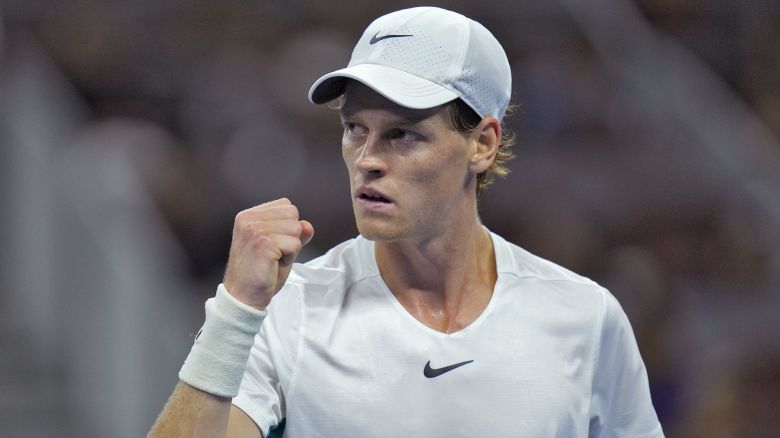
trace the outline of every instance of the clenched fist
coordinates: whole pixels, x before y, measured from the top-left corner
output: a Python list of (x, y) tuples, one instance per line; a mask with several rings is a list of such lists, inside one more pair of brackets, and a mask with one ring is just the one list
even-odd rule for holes
[(303, 246), (310, 241), (314, 233), (313, 227), (309, 222), (299, 219), (298, 209), (288, 199), (283, 198), (245, 210), (237, 214), (234, 225), (228, 263), (223, 283), (228, 291), (237, 299), (249, 305), (262, 310), (266, 308), (274, 294), (278, 292), (284, 284), (290, 272), (293, 263)]

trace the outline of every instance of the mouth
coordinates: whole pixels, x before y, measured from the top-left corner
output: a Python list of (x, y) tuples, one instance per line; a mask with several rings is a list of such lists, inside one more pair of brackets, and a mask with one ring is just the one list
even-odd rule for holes
[(365, 188), (361, 188), (357, 193), (356, 199), (360, 202), (375, 205), (384, 205), (391, 204), (393, 201), (388, 197), (382, 193), (373, 189)]
[(358, 199), (371, 202), (385, 203), (389, 204), (391, 201), (386, 198), (382, 196), (375, 196), (364, 194), (359, 194)]

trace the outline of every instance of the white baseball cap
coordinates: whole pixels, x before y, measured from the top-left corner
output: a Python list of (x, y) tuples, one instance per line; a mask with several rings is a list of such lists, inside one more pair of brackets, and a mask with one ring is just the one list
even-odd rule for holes
[(434, 107), (460, 98), (482, 117), (493, 116), (502, 119), (508, 106), (511, 92), (511, 76), (509, 64), (502, 46), (484, 26), (458, 13), (435, 7), (415, 7), (394, 12), (378, 18), (369, 25), (355, 47), (347, 67), (324, 75), (315, 82), (309, 92), (309, 101), (319, 104), (330, 101), (343, 94), (347, 78), (361, 82), (395, 103), (408, 108), (421, 109)]

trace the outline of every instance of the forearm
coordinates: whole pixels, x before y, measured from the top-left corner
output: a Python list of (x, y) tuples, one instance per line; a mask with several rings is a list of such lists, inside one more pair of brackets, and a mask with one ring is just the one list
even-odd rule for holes
[[(205, 307), (206, 319), (179, 374), (180, 381), (150, 432), (150, 437), (226, 437), (261, 437), (261, 432), (250, 417), (238, 408), (231, 408), (231, 399), (237, 395), (255, 338), (267, 313), (266, 308), (274, 294), (281, 289), (300, 250), (313, 236), (313, 228), (308, 222), (299, 220), (297, 208), (285, 198), (245, 210), (237, 215), (224, 286), (220, 285), (215, 296), (207, 301)], [(228, 283), (232, 284), (234, 295), (225, 287)]]
[(227, 428), (231, 405), (231, 399), (227, 397), (221, 397), (209, 394), (180, 381), (156, 421), (147, 437), (227, 437)]
[(240, 410), (231, 408), (231, 401), (238, 393), (252, 345), (267, 312), (259, 311), (237, 301), (221, 284), (215, 296), (206, 302), (206, 321), (196, 337), (192, 348), (179, 373), (180, 381), (149, 434), (150, 437), (193, 437), (260, 436), (259, 431), (250, 418)]

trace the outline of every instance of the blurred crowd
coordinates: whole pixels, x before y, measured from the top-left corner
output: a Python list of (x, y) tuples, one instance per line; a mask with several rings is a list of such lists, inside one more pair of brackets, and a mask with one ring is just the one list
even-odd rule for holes
[[(308, 259), (355, 234), (345, 170), (340, 160), (338, 116), (331, 110), (307, 103), (308, 86), (322, 73), (346, 65), (353, 44), (371, 19), (414, 2), (220, 1), (0, 0), (0, 428), (12, 436), (136, 436), (144, 434), (175, 384), (176, 373), (202, 320), (202, 304), (222, 278), (234, 215), (244, 208), (286, 195), (315, 226), (316, 236), (302, 257)], [(629, 314), (648, 369), (654, 402), (668, 437), (777, 437), (780, 406), (780, 73), (780, 3), (770, 0), (643, 0), (471, 1), (432, 2), (483, 22), (501, 41), (512, 63), (515, 112), (507, 123), (518, 135), (510, 176), (496, 182), (479, 201), (483, 223), (507, 239), (607, 286)]]

